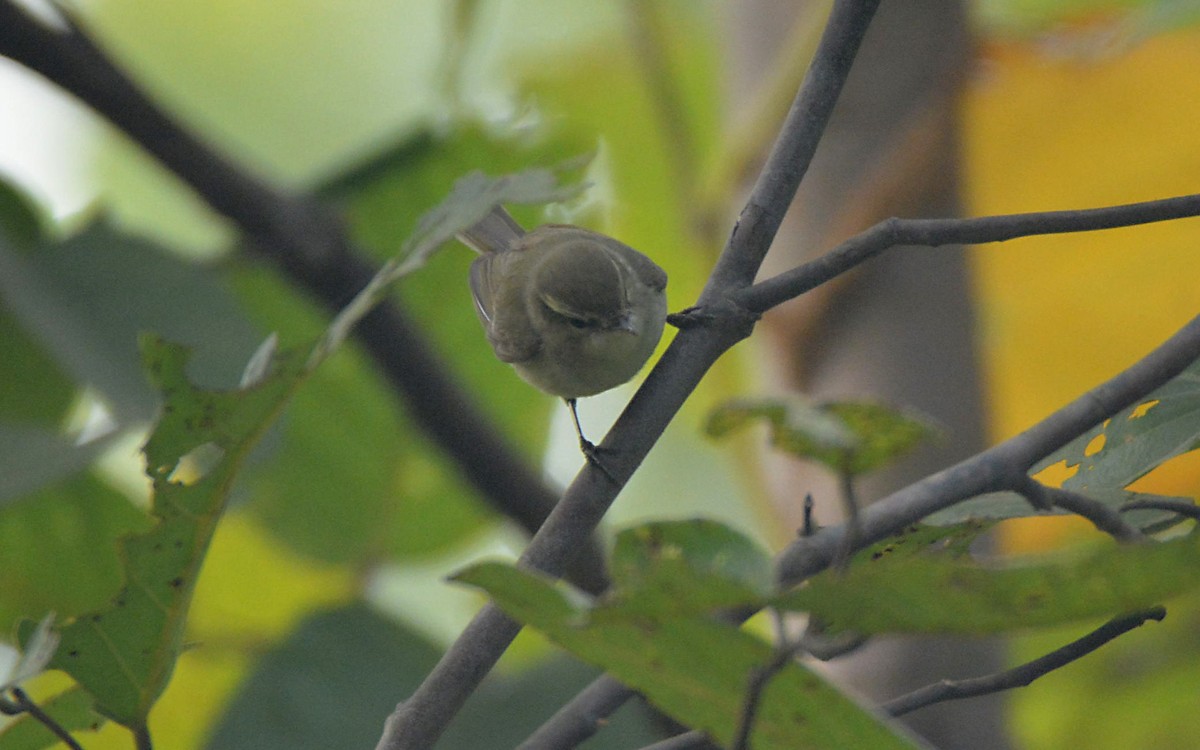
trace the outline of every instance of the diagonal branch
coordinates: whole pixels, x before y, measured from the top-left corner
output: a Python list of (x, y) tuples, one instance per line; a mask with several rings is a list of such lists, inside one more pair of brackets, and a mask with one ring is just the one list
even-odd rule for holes
[(757, 273), (810, 164), (870, 22), (879, 5), (879, 0), (842, 0), (835, 3), (814, 57), (777, 138), (700, 299), (701, 304), (707, 304), (734, 290), (750, 284)]
[(848, 239), (824, 255), (737, 293), (736, 300), (748, 310), (761, 313), (815, 288), (890, 249), (900, 246), (925, 246), (962, 245), (1001, 242), (1022, 237), (1101, 230), (1200, 216), (1200, 193), (1165, 199), (1092, 209), (1040, 212), (959, 219), (887, 219)]
[(1159, 607), (1115, 618), (1089, 634), (1031, 662), (994, 674), (963, 680), (945, 680), (919, 689), (885, 703), (881, 708), (892, 716), (898, 716), (940, 702), (975, 697), (1026, 686), (1041, 677), (1087, 655), (1114, 639), (1142, 625), (1149, 620), (1161, 621), (1167, 614), (1164, 608)]
[[(375, 267), (348, 239), (338, 218), (310, 196), (284, 193), (235, 164), (165, 113), (68, 17), (61, 29), (40, 23), (9, 0), (0, 0), (0, 54), (33, 70), (93, 108), (188, 184), (210, 207), (236, 225), (250, 241), (252, 250), (276, 264), (291, 280), (336, 313), (373, 278)], [(401, 307), (386, 300), (361, 322), (355, 333), (423, 430), (451, 458), (488, 503), (532, 533), (539, 527), (558, 498), (484, 416)], [(573, 578), (584, 588), (595, 593), (604, 588), (603, 559), (597, 546), (580, 540), (585, 548)]]
[(539, 750), (545, 748), (574, 748), (593, 736), (605, 723), (607, 719), (630, 698), (637, 693), (607, 674), (598, 677), (561, 707), (523, 742), (518, 746), (516, 750)]

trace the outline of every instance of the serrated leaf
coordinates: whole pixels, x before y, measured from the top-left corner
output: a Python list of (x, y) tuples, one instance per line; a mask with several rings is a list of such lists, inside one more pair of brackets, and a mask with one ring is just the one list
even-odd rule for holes
[(1200, 586), (1200, 536), (1194, 533), (1180, 539), (1134, 545), (1106, 545), (1101, 548), (992, 565), (953, 556), (927, 556), (893, 560), (886, 557), (850, 567), (846, 572), (828, 571), (773, 601), (776, 607), (806, 611), (820, 617), (827, 627), (864, 633), (897, 632), (987, 634), (1106, 617), (1155, 606), (1172, 597)]
[(721, 437), (761, 420), (769, 426), (772, 445), (792, 455), (817, 461), (837, 472), (848, 472), (852, 475), (863, 474), (893, 461), (936, 434), (928, 421), (888, 406), (869, 402), (827, 402), (813, 403), (795, 399), (763, 399), (731, 401), (714, 410), (707, 421), (706, 430), (711, 437)]
[[(750, 674), (773, 659), (772, 647), (736, 627), (705, 617), (680, 617), (623, 608), (619, 603), (590, 608), (563, 586), (538, 575), (503, 564), (487, 563), (470, 568), (455, 579), (482, 588), (511, 616), (535, 628), (578, 657), (600, 667), (639, 692), (661, 710), (686, 725), (704, 731), (721, 744), (728, 744), (736, 731)], [(911, 748), (915, 745), (890, 729), (885, 720), (860, 707), (797, 662), (790, 663), (773, 678), (763, 695), (751, 742), (757, 750), (864, 747), (879, 748)]]
[[(62, 641), (51, 665), (68, 673), (95, 698), (97, 711), (130, 728), (142, 727), (150, 709), (167, 684), (180, 650), (187, 611), (204, 556), (238, 467), (266, 426), (273, 420), (300, 379), (302, 371), (296, 353), (277, 355), (273, 374), (251, 389), (225, 392), (204, 391), (191, 384), (185, 373), (189, 353), (181, 347), (146, 337), (143, 343), (147, 368), (164, 399), (163, 415), (145, 447), (147, 472), (154, 485), (153, 513), (158, 524), (147, 532), (124, 539), (122, 550), (126, 585), (108, 606), (80, 616), (61, 630)], [(188, 467), (186, 459), (201, 449), (207, 459), (196, 467)]]

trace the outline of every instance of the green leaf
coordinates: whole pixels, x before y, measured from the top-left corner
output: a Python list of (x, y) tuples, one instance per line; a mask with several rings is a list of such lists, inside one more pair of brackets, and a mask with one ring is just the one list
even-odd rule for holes
[(912, 414), (879, 404), (867, 402), (827, 402), (813, 404), (797, 398), (787, 399), (764, 399), (731, 401), (714, 410), (707, 421), (706, 432), (717, 439), (757, 421), (765, 421), (770, 428), (772, 445), (795, 456), (821, 462), (835, 472), (848, 472), (852, 475), (863, 474), (893, 461), (936, 434), (929, 422)]
[(8, 243), (22, 250), (27, 250), (37, 244), (43, 234), (43, 220), (42, 215), (32, 198), (8, 180), (0, 178), (0, 244)]
[(870, 563), (887, 558), (890, 564), (896, 564), (901, 560), (912, 559), (921, 556), (938, 555), (945, 559), (959, 559), (968, 555), (972, 544), (984, 533), (992, 528), (994, 523), (979, 521), (971, 521), (951, 526), (937, 526), (921, 524), (909, 527), (900, 534), (877, 543), (857, 553), (854, 558), (855, 562)]
[[(578, 657), (600, 667), (639, 692), (674, 719), (711, 735), (719, 743), (728, 745), (736, 731), (750, 674), (773, 659), (772, 647), (741, 629), (706, 617), (680, 617), (625, 608), (618, 602), (590, 608), (579, 594), (536, 574), (498, 563), (484, 563), (455, 576), (458, 581), (483, 588), (511, 616), (535, 628)], [(886, 721), (857, 705), (797, 662), (791, 662), (772, 679), (763, 695), (751, 740), (756, 750), (851, 747), (896, 748), (915, 746), (889, 729)]]
[(128, 534), (147, 531), (151, 524), (145, 513), (133, 506), (126, 497), (89, 473), (83, 473), (32, 494), (0, 509), (0, 568), (3, 572), (3, 585), (0, 589), (0, 629), (9, 631), (19, 619), (39, 616), (46, 611), (54, 611), (63, 619), (102, 607), (122, 586), (122, 572), (117, 550), (117, 540)]
[[(1014, 492), (1004, 491), (983, 494), (952, 506), (925, 518), (924, 523), (936, 525), (948, 525), (981, 520), (1001, 520), (1046, 515), (1069, 515), (1063, 510), (1042, 511), (1033, 507), (1025, 497)], [(1179, 515), (1167, 511), (1147, 510), (1138, 510), (1123, 514), (1126, 521), (1147, 533), (1155, 533), (1183, 521)], [(1086, 495), (1091, 499), (1116, 510), (1128, 502), (1144, 500), (1162, 500), (1191, 502), (1191, 498), (1163, 496), (1145, 493), (1137, 493), (1120, 490), (1101, 490), (1093, 489)]]
[[(61, 726), (73, 734), (82, 731), (96, 731), (103, 725), (104, 719), (92, 710), (93, 699), (87, 692), (79, 688), (72, 688), (48, 700), (39, 702), (39, 706)], [(41, 750), (45, 748), (60, 747), (60, 741), (42, 724), (27, 714), (22, 714), (0, 732), (0, 750)]]
[(253, 748), (257, 750), (348, 747), (368, 747), (378, 739), (382, 719), (394, 709), (397, 697), (409, 694), (438, 660), (440, 650), (422, 638), (403, 629), (368, 607), (359, 603), (342, 609), (315, 613), (302, 622), (284, 643), (266, 653), (230, 702), (230, 707), (214, 728), (207, 747), (224, 749)]
[(1151, 607), (1200, 585), (1200, 536), (1194, 533), (1171, 541), (1117, 546), (1110, 543), (1098, 548), (992, 565), (953, 555), (892, 558), (886, 556), (856, 565), (844, 572), (828, 571), (773, 601), (776, 607), (812, 612), (832, 629), (869, 633), (899, 632), (988, 634), (1110, 616)]
[(148, 473), (154, 484), (153, 512), (158, 524), (145, 533), (129, 537), (121, 544), (126, 585), (107, 606), (80, 616), (61, 630), (62, 642), (51, 665), (68, 673), (95, 698), (97, 711), (130, 728), (143, 728), (148, 712), (168, 682), (181, 647), (186, 615), (200, 568), (235, 475), (243, 459), (267, 425), (274, 419), (304, 372), (295, 353), (275, 356), (275, 370), (252, 387), (230, 392), (203, 391), (190, 383), (185, 373), (188, 355), (184, 348), (148, 338), (143, 343), (148, 371), (164, 399), (162, 417), (144, 448)]
[(262, 336), (248, 325), (245, 316), (211, 272), (163, 251), (158, 245), (125, 234), (99, 220), (63, 242), (44, 242), (31, 252), (18, 255), (0, 246), (0, 291), (9, 310), (73, 379), (98, 391), (118, 423), (150, 420), (154, 415), (156, 400), (142, 375), (136, 337), (148, 329), (197, 349), (192, 375), (200, 384), (226, 387), (236, 383), (240, 369)]
[[(394, 709), (397, 697), (410, 693), (436, 663), (441, 652), (424, 638), (363, 604), (353, 604), (341, 609), (317, 613), (303, 621), (285, 642), (268, 652), (236, 693), (210, 737), (208, 747), (221, 750), (322, 750), (333, 747), (368, 747), (378, 739), (380, 721)], [(564, 696), (575, 694), (598, 674), (594, 670), (558, 659), (516, 672), (493, 676), (484, 684), (437, 745), (439, 750), (514, 747), (560, 706)], [(653, 737), (633, 716), (612, 721), (595, 744), (597, 748), (628, 748), (650, 743)]]
[(611, 566), (614, 585), (613, 600), (622, 603), (622, 611), (634, 608), (653, 613), (702, 613), (764, 600), (771, 590), (774, 579), (770, 559), (762, 549), (747, 537), (721, 524), (701, 519), (687, 521), (647, 523), (621, 532), (616, 539)]
[[(460, 543), (486, 526), (490, 517), (449, 461), (428, 443), (395, 402), (395, 395), (366, 355), (353, 344), (313, 372), (263, 446), (272, 448), (268, 456), (258, 451), (246, 475), (249, 509), (276, 537), (300, 553), (326, 561), (358, 564), (382, 556), (402, 558), (427, 555)], [(262, 321), (278, 330), (282, 340), (316, 340), (328, 320), (324, 313), (275, 276), (260, 269), (242, 269), (230, 278), (232, 287)]]
[[(0, 381), (7, 385), (0, 390), (0, 419), (32, 426), (59, 426), (76, 397), (76, 388), (63, 370), (29, 332), (23, 329), (18, 320), (5, 306), (0, 305), (0, 351), (5, 353), (0, 359)], [(0, 465), (0, 474), (9, 467)]]

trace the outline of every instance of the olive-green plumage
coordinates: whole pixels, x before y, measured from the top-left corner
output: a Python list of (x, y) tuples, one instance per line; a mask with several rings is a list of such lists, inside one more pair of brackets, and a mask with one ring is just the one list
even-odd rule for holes
[(666, 273), (646, 256), (607, 236), (569, 225), (544, 225), (526, 234), (500, 206), (459, 238), (481, 253), (470, 268), (470, 285), (481, 321), (497, 357), (513, 365), (522, 378), (545, 392), (571, 400), (605, 391), (631, 379), (647, 361), (661, 337), (666, 315)]

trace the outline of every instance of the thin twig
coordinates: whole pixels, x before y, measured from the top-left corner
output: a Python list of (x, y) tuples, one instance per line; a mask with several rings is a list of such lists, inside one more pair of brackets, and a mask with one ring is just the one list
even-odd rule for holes
[[(11, 702), (5, 701), (4, 713), (12, 715), (19, 713), (27, 713), (41, 724), (71, 750), (84, 750), (69, 732), (51, 716), (32, 700), (24, 690), (18, 687), (13, 687), (10, 691), (15, 700)], [(15, 708), (15, 711), (10, 713), (10, 708)]]
[(1200, 215), (1200, 193), (1178, 197), (1092, 209), (1042, 212), (958, 219), (887, 219), (848, 239), (822, 256), (736, 293), (736, 301), (750, 311), (761, 313), (815, 288), (889, 249), (900, 246), (929, 246), (979, 244), (1008, 241), (1015, 238), (1126, 227), (1192, 217)]
[(558, 750), (564, 748), (574, 748), (594, 735), (603, 725), (606, 719), (637, 692), (607, 675), (601, 675), (560, 708), (522, 743), (518, 746), (517, 750)]
[(1184, 501), (1167, 500), (1140, 500), (1127, 502), (1118, 509), (1121, 513), (1129, 511), (1145, 509), (1169, 511), (1191, 519), (1200, 521), (1200, 506)]
[(844, 571), (849, 565), (851, 559), (859, 544), (860, 533), (859, 508), (854, 485), (854, 476), (849, 467), (849, 451), (843, 461), (845, 465), (838, 470), (840, 497), (845, 516), (844, 524), (846, 532), (843, 536), (843, 541), (833, 563), (835, 569)]
[(1142, 625), (1148, 620), (1162, 621), (1166, 614), (1165, 608), (1157, 607), (1148, 610), (1115, 618), (1089, 634), (1033, 661), (995, 674), (962, 680), (944, 680), (899, 697), (883, 705), (882, 709), (892, 716), (898, 716), (936, 703), (985, 695), (1028, 685), (1040, 677), (1081, 658), (1121, 635)]
[(1125, 543), (1146, 540), (1145, 535), (1123, 519), (1117, 510), (1078, 493), (1064, 489), (1047, 486), (1023, 474), (1024, 481), (1010, 489), (1028, 498), (1036, 507), (1058, 507), (1087, 519), (1099, 530), (1108, 534), (1118, 541)]

